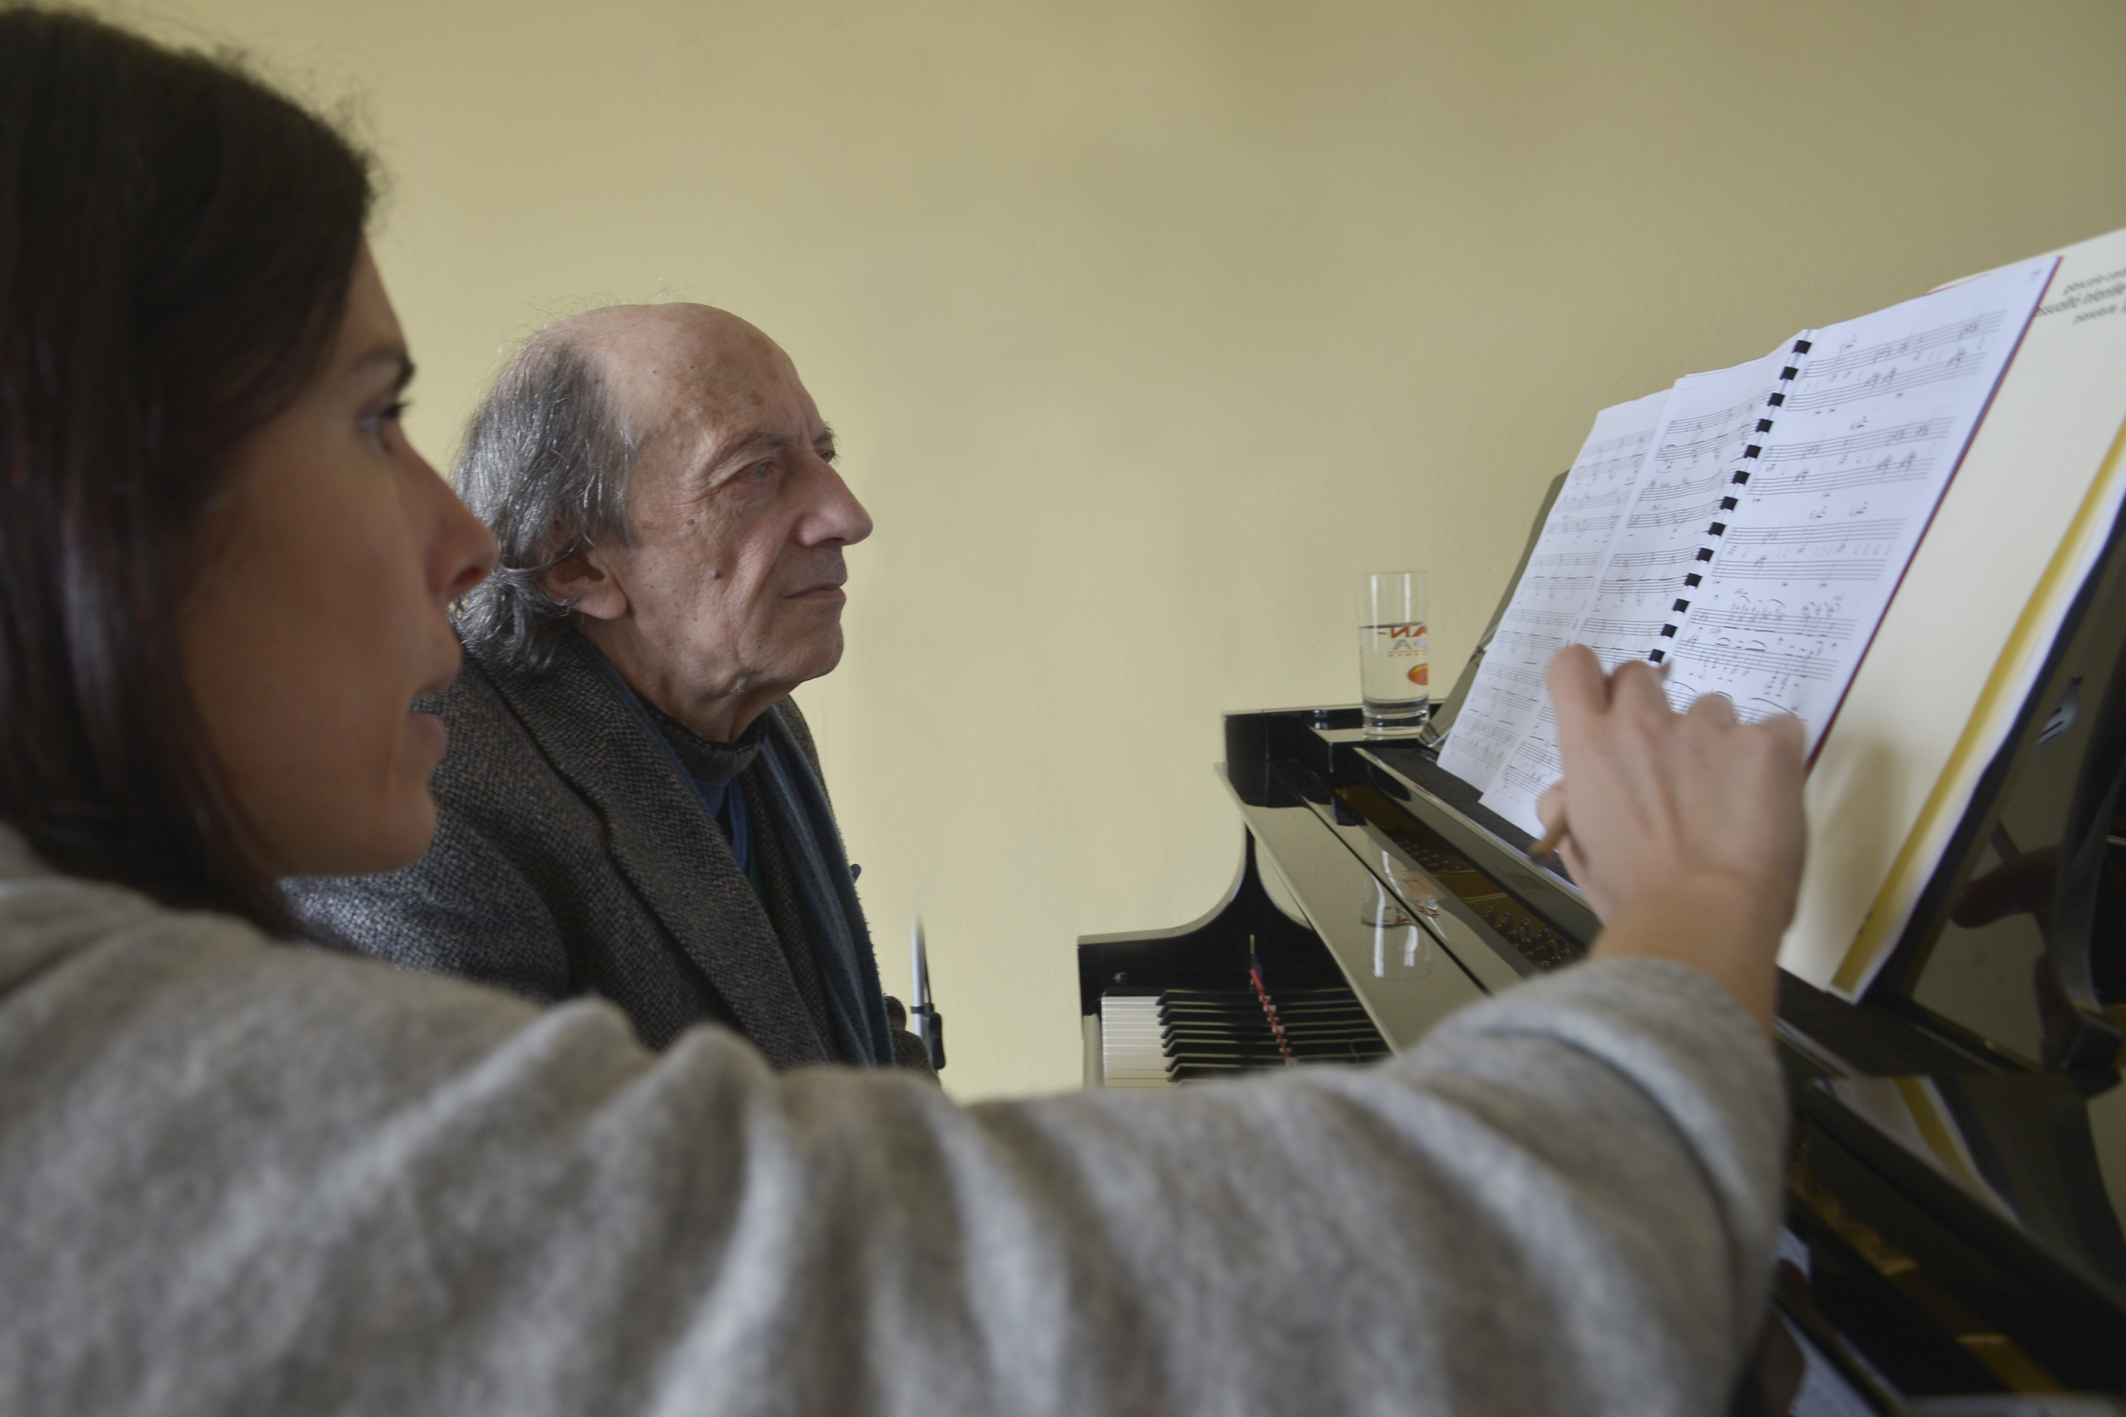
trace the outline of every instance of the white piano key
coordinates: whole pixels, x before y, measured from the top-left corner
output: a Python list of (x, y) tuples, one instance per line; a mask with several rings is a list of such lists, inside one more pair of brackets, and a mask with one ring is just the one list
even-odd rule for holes
[(1167, 1078), (1167, 1060), (1164, 1052), (1157, 996), (1109, 997), (1101, 999), (1102, 1062), (1105, 1085), (1110, 1088), (1164, 1088), (1172, 1085)]

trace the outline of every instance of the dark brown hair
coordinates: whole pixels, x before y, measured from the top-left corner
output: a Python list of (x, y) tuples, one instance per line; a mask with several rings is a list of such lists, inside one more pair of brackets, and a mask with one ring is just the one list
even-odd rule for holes
[(0, 5), (0, 816), (52, 864), (74, 874), (131, 885), (169, 904), (235, 911), (275, 933), (288, 933), (286, 910), (226, 792), (184, 679), (176, 630), (198, 524), (239, 443), (289, 405), (321, 365), (337, 332), (373, 196), (367, 161), (330, 125), (224, 60), (171, 51), (77, 12)]

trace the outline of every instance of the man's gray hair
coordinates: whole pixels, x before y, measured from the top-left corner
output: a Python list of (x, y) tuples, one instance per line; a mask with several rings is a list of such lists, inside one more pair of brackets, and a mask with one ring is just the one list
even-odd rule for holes
[(490, 527), (500, 544), (498, 567), (462, 603), (457, 624), (466, 642), (511, 667), (535, 673), (548, 668), (563, 641), (570, 603), (554, 596), (547, 577), (562, 562), (595, 544), (632, 545), (627, 508), (627, 480), (638, 448), (603, 381), (595, 358), (567, 337), (537, 337), (510, 363), (471, 420), (456, 470), (456, 488), (468, 507)]

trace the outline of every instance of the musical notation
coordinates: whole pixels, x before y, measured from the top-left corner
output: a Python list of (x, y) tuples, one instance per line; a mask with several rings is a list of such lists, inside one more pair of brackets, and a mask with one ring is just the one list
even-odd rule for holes
[(1698, 434), (1716, 430), (1723, 436), (1737, 420), (1752, 413), (1758, 406), (1757, 390), (1752, 390), (1748, 397), (1724, 407), (1688, 412), (1668, 418), (1662, 427), (1669, 439), (1688, 440)]
[(1790, 612), (1781, 601), (1773, 600), (1739, 610), (1708, 609), (1692, 615), (1692, 623), (1701, 630), (1746, 629), (1765, 634), (1811, 636), (1837, 639), (1850, 637), (1856, 631), (1858, 622), (1852, 618), (1836, 614), (1836, 604), (1807, 606)]
[(1740, 580), (1774, 580), (1785, 582), (1827, 583), (1831, 581), (1874, 581), (1881, 577), (1889, 563), (1889, 558), (1826, 558), (1804, 561), (1763, 557), (1755, 560), (1730, 560), (1721, 571), (1721, 583)]
[[(1811, 752), (1828, 726), (2052, 272), (2050, 258), (1974, 279), (1863, 318), (1803, 333), (1758, 361), (1679, 380), (1668, 393), (1604, 412), (1650, 430), (1596, 426), (1566, 487), (1587, 473), (1574, 509), (1562, 493), (1536, 551), (1558, 559), (1531, 567), (1500, 625), (1512, 638), (1498, 661), (1487, 655), (1467, 704), (1485, 704), (1465, 753), (1458, 721), (1440, 762), (1482, 789), (1485, 804), (1533, 834), (1543, 830), (1533, 804), (1559, 776), (1554, 727), (1539, 689), (1542, 664), (1564, 642), (1588, 643), (1606, 668), (1634, 658), (1666, 664), (1668, 693), (1680, 709), (1705, 691), (1728, 694), (1745, 717), (1794, 712), (1809, 726)], [(1634, 446), (1642, 451), (1633, 475), (1623, 472)]]
[[(1631, 518), (1630, 524), (1634, 529), (1671, 527), (1681, 525), (1703, 527), (1719, 509), (1719, 495), (1704, 495), (1694, 500), (1666, 499), (1659, 504), (1649, 506)], [(1717, 494), (1720, 489), (1716, 486), (1712, 493)]]
[(1690, 664), (1697, 670), (1737, 670), (1769, 678), (1826, 679), (1835, 671), (1835, 665), (1825, 657), (1826, 649), (1775, 648), (1765, 641), (1700, 640), (1694, 639), (1679, 646), (1678, 655), (1688, 651)]
[(1482, 785), (1497, 777), (1516, 741), (1548, 711), (1544, 671), (1575, 625), (1622, 517), (1636, 496), (1642, 467), (1668, 400), (1666, 391), (1601, 411), (1572, 465), (1529, 558), (1527, 570), (1497, 628), (1441, 755), (1442, 764), (1465, 780)]
[[(1590, 646), (1607, 669), (1627, 659), (1643, 658), (1660, 638), (1665, 615), (1688, 588), (1688, 578), (1697, 573), (1705, 530), (1717, 513), (1737, 456), (1761, 417), (1768, 389), (1776, 383), (1786, 355), (1783, 349), (1746, 365), (1686, 377), (1671, 388), (1634, 496), (1604, 555), (1600, 574), (1568, 637)], [(1540, 833), (1534, 802), (1562, 772), (1553, 733), (1538, 717), (1506, 756), (1506, 765), (1484, 789), (1484, 804), (1529, 831)]]
[(1636, 643), (1649, 640), (1658, 635), (1664, 621), (1659, 615), (1649, 618), (1634, 619), (1590, 618), (1586, 626), (1589, 632), (1621, 643)]
[[(1871, 378), (1899, 367), (1901, 362), (1925, 361), (1947, 350), (1951, 358), (2000, 333), (2007, 311), (1995, 309), (1971, 319), (1949, 323), (1909, 336), (1869, 346), (1859, 344), (1868, 334), (1856, 334), (1836, 352), (1820, 356), (1811, 367), (1814, 378), (1837, 379), (1856, 374)], [(1932, 363), (1946, 362), (1934, 357)]]
[(1811, 518), (1800, 522), (1770, 525), (1735, 524), (1724, 533), (1728, 547), (1742, 546), (1845, 545), (1894, 540), (1904, 523), (1899, 519), (1845, 520)]
[(1805, 442), (1767, 447), (1759, 458), (1768, 467), (1793, 462), (1812, 462), (1824, 459), (1850, 459), (1854, 454), (1917, 442), (1930, 442), (1946, 436), (1952, 431), (1953, 419), (1937, 417)]
[(1729, 694), (1747, 717), (1792, 711), (1809, 726), (1811, 752), (1828, 727), (2050, 275), (2048, 260), (1997, 272), (1859, 319), (1804, 334), (1809, 350), (1795, 357), (1783, 400), (1739, 483), (1702, 583), (1674, 618), (1668, 691), (1679, 707), (1705, 691)]

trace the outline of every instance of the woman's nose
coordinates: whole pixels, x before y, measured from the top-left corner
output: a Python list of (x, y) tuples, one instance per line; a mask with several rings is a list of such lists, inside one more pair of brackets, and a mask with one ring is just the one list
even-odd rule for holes
[(474, 516), (444, 480), (430, 468), (429, 474), (437, 494), (437, 528), (431, 542), (430, 585), (443, 604), (456, 602), (486, 578), (498, 561), (498, 544), (492, 532)]

